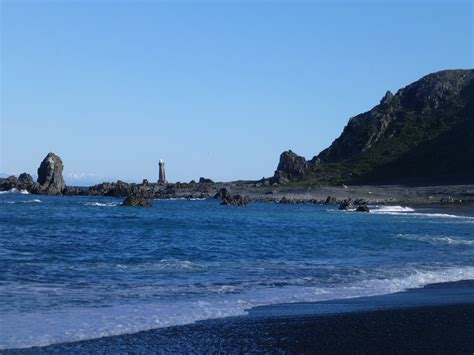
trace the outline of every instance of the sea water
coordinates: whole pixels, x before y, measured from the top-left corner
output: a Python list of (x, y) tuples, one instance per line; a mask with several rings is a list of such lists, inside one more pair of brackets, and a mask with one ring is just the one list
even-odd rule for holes
[(432, 283), (474, 279), (474, 217), (442, 212), (432, 208), (413, 208), (405, 206), (372, 206), (372, 213), (343, 212), (332, 206), (263, 204), (255, 203), (245, 207), (220, 206), (217, 200), (192, 201), (178, 200), (153, 200), (154, 208), (146, 209), (120, 207), (121, 199), (108, 198), (33, 196), (17, 192), (0, 194), (0, 349), (45, 345), (136, 332), (149, 329), (186, 324), (201, 320), (246, 314), (251, 307), (280, 303), (317, 301), (394, 293)]

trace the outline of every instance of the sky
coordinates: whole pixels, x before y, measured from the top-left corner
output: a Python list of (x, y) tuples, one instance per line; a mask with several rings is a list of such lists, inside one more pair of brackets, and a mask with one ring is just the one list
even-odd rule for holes
[(0, 85), (0, 172), (18, 174), (25, 171), (34, 174), (43, 158), (51, 151), (63, 158), (66, 183), (77, 184), (121, 179), (125, 181), (158, 180), (158, 159), (165, 159), (168, 179), (173, 182), (207, 177), (217, 181), (256, 179), (273, 175), (281, 152), (290, 149), (310, 159), (337, 139), (349, 118), (374, 107), (389, 89), (393, 92), (429, 73), (445, 69), (474, 67), (473, 1), (440, 0), (360, 1), (145, 1), (67, 0), (45, 1), (0, 0), (1, 60)]

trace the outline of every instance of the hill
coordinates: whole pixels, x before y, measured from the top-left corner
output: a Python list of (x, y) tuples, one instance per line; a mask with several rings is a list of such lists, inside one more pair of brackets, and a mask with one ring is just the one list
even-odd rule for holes
[(388, 91), (377, 106), (369, 111), (351, 118), (340, 136), (326, 149), (309, 161), (290, 151), (283, 152), (272, 180), (277, 183), (300, 182), (309, 182), (325, 184), (356, 183), (354, 184), (402, 182), (458, 182), (474, 181), (474, 70), (446, 70), (430, 74), (411, 84), (397, 91), (395, 95)]

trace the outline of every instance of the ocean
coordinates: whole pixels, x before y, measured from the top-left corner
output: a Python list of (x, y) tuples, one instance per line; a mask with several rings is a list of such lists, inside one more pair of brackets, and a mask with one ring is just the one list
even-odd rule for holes
[(474, 216), (444, 211), (434, 207), (371, 206), (371, 214), (339, 211), (335, 205), (287, 205), (255, 203), (245, 207), (220, 206), (218, 200), (153, 200), (155, 208), (145, 209), (120, 207), (121, 199), (109, 198), (37, 196), (17, 192), (0, 194), (0, 349), (31, 347), (138, 332), (144, 330), (188, 324), (201, 320), (243, 315), (254, 307), (274, 304), (319, 301), (389, 294), (434, 283), (474, 279)]

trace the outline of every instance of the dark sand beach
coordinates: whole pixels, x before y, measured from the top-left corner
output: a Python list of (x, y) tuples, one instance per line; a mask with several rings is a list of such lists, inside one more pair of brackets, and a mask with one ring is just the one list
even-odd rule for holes
[(413, 353), (424, 354), (472, 354), (474, 350), (474, 281), (461, 281), (452, 283), (433, 284), (426, 287), (388, 295), (311, 303), (285, 304), (253, 308), (246, 316), (204, 321), (193, 324), (146, 331), (137, 333), (27, 349), (4, 351), (4, 354), (131, 353), (307, 353), (336, 354), (341, 353), (364, 354), (370, 353), (399, 354)]

